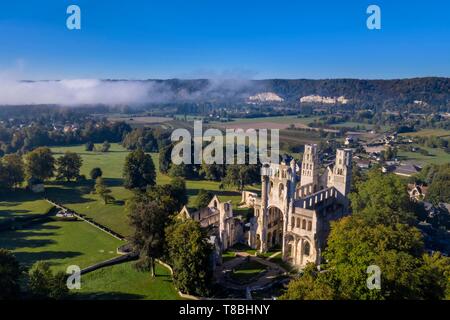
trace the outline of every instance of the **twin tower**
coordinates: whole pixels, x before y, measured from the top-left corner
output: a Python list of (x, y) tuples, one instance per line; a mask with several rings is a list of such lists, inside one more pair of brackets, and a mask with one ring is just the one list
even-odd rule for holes
[(350, 191), (352, 170), (352, 151), (348, 149), (338, 149), (336, 153), (336, 159), (334, 163), (326, 167), (320, 165), (317, 145), (305, 145), (303, 160), (300, 166), (295, 161), (286, 159), (279, 164), (272, 164), (262, 167), (262, 182), (261, 197), (255, 200), (253, 205), (255, 214), (254, 235), (249, 237), (249, 245), (263, 252), (275, 247), (282, 248), (282, 258), (296, 267), (303, 267), (309, 262), (319, 264), (321, 260), (321, 252), (325, 246), (330, 227), (330, 222), (348, 214), (348, 195)]

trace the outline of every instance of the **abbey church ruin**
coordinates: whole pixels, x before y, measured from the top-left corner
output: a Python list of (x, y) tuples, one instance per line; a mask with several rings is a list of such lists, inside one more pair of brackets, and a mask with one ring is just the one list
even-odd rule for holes
[(348, 195), (350, 191), (351, 179), (352, 153), (350, 149), (337, 149), (335, 163), (325, 168), (320, 167), (317, 145), (306, 145), (302, 161), (300, 165), (294, 160), (285, 159), (279, 164), (264, 165), (261, 170), (261, 196), (253, 192), (243, 191), (242, 196), (242, 205), (254, 209), (254, 217), (246, 225), (237, 217), (233, 215), (231, 202), (221, 203), (217, 197), (213, 198), (208, 207), (192, 213), (185, 207), (180, 214), (187, 218), (191, 218), (200, 222), (202, 226), (211, 230), (211, 241), (215, 243), (217, 249), (221, 252), (238, 243), (245, 243), (262, 253), (274, 248), (281, 248), (283, 260), (288, 262), (294, 266), (301, 268), (310, 262), (317, 264), (321, 263), (321, 253), (325, 246), (330, 227), (330, 222), (346, 215), (349, 211)]

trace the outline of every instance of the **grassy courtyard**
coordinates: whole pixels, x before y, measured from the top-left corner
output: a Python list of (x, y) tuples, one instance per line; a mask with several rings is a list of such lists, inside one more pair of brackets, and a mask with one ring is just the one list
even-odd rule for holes
[(124, 243), (84, 222), (80, 221), (50, 221), (39, 224), (34, 224), (24, 229), (0, 232), (0, 247), (13, 251), (17, 259), (23, 264), (30, 267), (34, 262), (41, 260), (48, 261), (54, 269), (65, 271), (69, 265), (77, 265), (83, 268), (94, 264), (117, 256), (116, 249)]
[(263, 272), (268, 268), (264, 265), (254, 260), (250, 260), (239, 265), (234, 269), (230, 276), (234, 280), (242, 284), (249, 283), (253, 281)]

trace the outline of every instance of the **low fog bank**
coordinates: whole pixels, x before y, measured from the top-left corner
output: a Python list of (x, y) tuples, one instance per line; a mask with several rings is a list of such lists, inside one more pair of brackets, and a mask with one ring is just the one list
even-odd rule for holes
[(164, 103), (190, 101), (234, 99), (244, 99), (259, 89), (258, 85), (249, 80), (175, 80), (149, 80), (143, 81), (83, 79), (48, 81), (21, 81), (0, 79), (0, 105), (38, 105), (49, 104), (66, 106), (93, 105), (101, 104), (108, 105), (138, 105), (150, 103)]

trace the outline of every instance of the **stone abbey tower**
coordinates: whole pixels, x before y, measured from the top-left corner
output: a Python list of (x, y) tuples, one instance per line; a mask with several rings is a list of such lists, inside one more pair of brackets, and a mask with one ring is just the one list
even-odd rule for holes
[(319, 264), (321, 260), (321, 252), (325, 246), (330, 227), (330, 221), (338, 219), (348, 214), (348, 201), (347, 197), (350, 190), (351, 178), (351, 166), (352, 154), (350, 149), (338, 149), (334, 165), (327, 167), (322, 175), (318, 156), (317, 145), (306, 145), (303, 160), (300, 167), (294, 160), (286, 160), (278, 164), (265, 165), (261, 170), (262, 181), (261, 198), (250, 192), (243, 196), (243, 200), (254, 208), (255, 219), (251, 226), (248, 241), (250, 246), (257, 249), (261, 252), (265, 252), (273, 247), (278, 247), (282, 248), (283, 259), (298, 267), (303, 267), (309, 262)]

